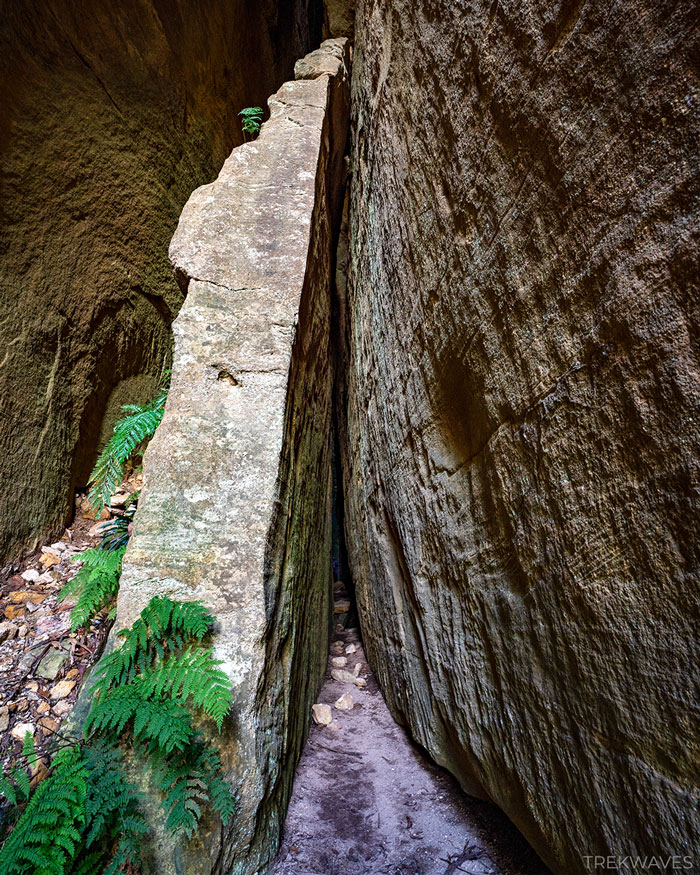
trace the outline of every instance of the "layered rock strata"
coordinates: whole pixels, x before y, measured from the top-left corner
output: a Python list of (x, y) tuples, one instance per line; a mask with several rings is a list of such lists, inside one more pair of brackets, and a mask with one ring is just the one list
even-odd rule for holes
[(143, 489), (133, 535), (125, 557), (118, 604), (117, 627), (130, 623), (154, 595), (204, 602), (220, 619), (214, 649), (234, 687), (235, 706), (219, 744), (238, 804), (236, 818), (224, 831), (213, 825), (191, 845), (174, 847), (164, 839), (155, 850), (157, 873), (261, 873), (275, 854), (294, 771), (308, 727), (312, 704), (325, 668), (331, 615), (331, 470), (332, 354), (329, 335), (334, 240), (339, 222), (349, 104), (347, 41), (329, 40), (297, 65), (297, 77), (269, 99), (270, 116), (257, 139), (232, 151), (215, 183), (196, 189), (184, 209), (169, 254), (188, 296), (174, 324), (175, 343), (172, 382), (163, 420), (145, 455)]
[(700, 867), (698, 687), (698, 522), (700, 382), (697, 267), (699, 230), (697, 19), (691, 5), (641, 0), (535, 3), (380, 0), (358, 3), (353, 90), (351, 258), (345, 328), (347, 345), (345, 463), (347, 537), (367, 652), (393, 712), (470, 793), (486, 795), (503, 807), (555, 872), (586, 873), (588, 855), (691, 855)]
[(189, 0), (128, 0), (118, 3), (38, 2), (4, 3), (0, 31), (0, 184), (2, 188), (0, 234), (0, 564), (62, 527), (71, 513), (74, 488), (84, 486), (101, 443), (109, 436), (121, 404), (148, 399), (171, 352), (171, 322), (182, 302), (166, 253), (184, 203), (194, 188), (213, 178), (233, 146), (242, 140), (238, 109), (260, 103), (292, 73), (294, 62), (320, 40), (321, 10), (316, 0), (193, 3)]

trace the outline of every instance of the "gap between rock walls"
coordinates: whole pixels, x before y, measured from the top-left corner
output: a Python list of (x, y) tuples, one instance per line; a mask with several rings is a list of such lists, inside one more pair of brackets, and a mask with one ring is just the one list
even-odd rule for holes
[[(193, 610), (182, 665), (164, 667), (168, 635), (129, 639), (159, 661), (110, 688), (133, 709), (117, 733), (120, 750), (136, 739), (143, 714), (191, 685), (222, 694), (161, 725), (163, 739), (187, 739), (156, 791), (132, 748), (124, 758), (142, 803), (140, 875), (457, 875), (601, 875), (601, 860), (677, 860), (700, 846), (697, 800), (697, 541), (692, 522), (698, 469), (697, 318), (689, 302), (698, 263), (697, 61), (700, 32), (692, 4), (615, 0), (440, 3), (431, 0), (237, 0), (135, 0), (90, 4), (22, 0), (2, 23), (0, 144), (2, 317), (0, 327), (0, 748), (0, 831), (49, 787), (57, 750), (99, 704), (95, 664), (119, 665), (120, 630), (147, 621), (149, 608)], [(88, 495), (89, 471), (128, 403), (137, 453), (104, 490), (105, 510)], [(173, 357), (170, 394), (156, 401), (161, 367)], [(174, 797), (187, 829), (177, 832), (161, 802)]]
[[(474, 822), (466, 829), (467, 811), (453, 782), (419, 752), (391, 718), (363, 653), (359, 616), (347, 550), (344, 481), (347, 306), (346, 296), (349, 243), (349, 169), (347, 113), (337, 111), (322, 123), (326, 150), (316, 172), (329, 180), (320, 186), (313, 218), (320, 232), (312, 240), (301, 308), (307, 307), (294, 348), (312, 350), (302, 331), (328, 337), (327, 373), (320, 375), (329, 392), (321, 438), (328, 450), (324, 463), (330, 466), (329, 518), (322, 525), (328, 531), (327, 594), (320, 601), (328, 605), (332, 647), (313, 654), (314, 665), (297, 657), (297, 675), (307, 675), (304, 707), (293, 713), (294, 751), (286, 770), (295, 765), (313, 713), (315, 723), (304, 760), (304, 774), (340, 772), (346, 756), (357, 759), (360, 755), (327, 743), (327, 734), (352, 732), (365, 748), (364, 771), (376, 775), (370, 796), (377, 804), (377, 824), (355, 823), (355, 845), (346, 849), (352, 872), (373, 873), (405, 866), (422, 855), (421, 871), (439, 874), (476, 849), (483, 871), (516, 872), (514, 861), (499, 869), (488, 869), (500, 851), (487, 852)], [(5, 766), (17, 759), (20, 745), (28, 732), (34, 738), (39, 755), (29, 774), (34, 789), (52, 769), (51, 752), (64, 727), (80, 725), (89, 694), (80, 687), (106, 646), (112, 652), (119, 642), (107, 643), (115, 614), (109, 604), (77, 629), (70, 625), (74, 601), (56, 604), (56, 595), (75, 575), (82, 551), (98, 546), (105, 524), (120, 516), (144, 482), (139, 468), (128, 468), (102, 512), (78, 492), (74, 520), (61, 539), (45, 546), (9, 576), (1, 598), (6, 620), (0, 628), (0, 667), (4, 668), (0, 722)], [(330, 828), (315, 835), (302, 815), (305, 779), (302, 775), (296, 803), (289, 773), (282, 780), (283, 792), (265, 790), (260, 799), (239, 797), (242, 808), (268, 810), (269, 822), (249, 838), (235, 840), (205, 828), (201, 838), (208, 850), (203, 857), (169, 840), (150, 864), (152, 871), (251, 872), (260, 865), (301, 873), (307, 865), (336, 867), (328, 849), (345, 833), (344, 819), (354, 817), (352, 802), (346, 802)], [(136, 530), (123, 573), (117, 629), (133, 621), (142, 598), (131, 582), (145, 574), (187, 577), (185, 567), (202, 560), (186, 553), (179, 559), (160, 554), (173, 524), (162, 503), (152, 497), (135, 521)], [(247, 292), (211, 259), (194, 270), (186, 246), (176, 249), (174, 259), (179, 285), (188, 298), (175, 325), (182, 345), (192, 341), (189, 313), (200, 306), (209, 319), (220, 319), (224, 303)], [(205, 376), (219, 384), (208, 388), (210, 412), (230, 403), (228, 392), (242, 390), (268, 371), (260, 367), (242, 368), (235, 352), (251, 335), (222, 335), (220, 365)], [(173, 417), (167, 418), (148, 454), (154, 493), (178, 471), (169, 464), (178, 444), (172, 440)], [(298, 82), (316, 81), (339, 46), (327, 44), (298, 62)], [(294, 812), (292, 827), (306, 837), (300, 854), (290, 838), (278, 863), (274, 858), (290, 793)], [(287, 428), (293, 428), (296, 380), (307, 379), (305, 353), (295, 352), (287, 392)], [(221, 756), (235, 783), (236, 770), (246, 772), (246, 756), (224, 749)], [(325, 325), (315, 326), (311, 295), (326, 297)], [(313, 635), (315, 619), (301, 610), (300, 639)], [(305, 458), (295, 458), (284, 476), (294, 488)], [(172, 595), (201, 597), (197, 574), (189, 587), (180, 586)], [(390, 854), (384, 848), (393, 832), (406, 830), (406, 836)], [(274, 665), (259, 682), (277, 696)], [(398, 762), (409, 759), (401, 787), (392, 787)], [(236, 624), (237, 601), (232, 612), (223, 612), (219, 630)], [(311, 782), (330, 799), (334, 791), (317, 775)], [(285, 666), (286, 655), (268, 649), (268, 661)], [(177, 352), (174, 364), (175, 394), (182, 390)], [(437, 835), (451, 833), (448, 850), (438, 848)], [(443, 804), (438, 818), (429, 815), (435, 796)], [(262, 786), (280, 769), (271, 759)], [(533, 870), (525, 851), (519, 875)], [(195, 393), (185, 409), (193, 412), (200, 407)], [(317, 425), (312, 416), (302, 427), (312, 434)], [(253, 319), (247, 332), (268, 329)], [(314, 261), (329, 258), (325, 275)], [(354, 774), (350, 788), (363, 786), (360, 776)], [(317, 239), (325, 240), (325, 251), (314, 249)], [(450, 822), (456, 818), (462, 825), (450, 833)], [(298, 87), (292, 82), (287, 92), (293, 99)], [(314, 702), (321, 683), (324, 702)], [(270, 132), (263, 128), (260, 149)], [(373, 848), (369, 854), (356, 849), (364, 845)], [(242, 309), (231, 322), (249, 315)], [(24, 685), (26, 694), (18, 701), (17, 692)], [(188, 232), (181, 218), (181, 237)], [(218, 599), (215, 583), (211, 598)]]

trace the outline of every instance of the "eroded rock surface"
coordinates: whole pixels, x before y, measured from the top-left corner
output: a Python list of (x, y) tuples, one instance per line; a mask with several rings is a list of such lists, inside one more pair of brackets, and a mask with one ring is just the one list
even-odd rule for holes
[(353, 172), (350, 274), (346, 317), (348, 422), (345, 436), (346, 528), (367, 653), (394, 714), (468, 790), (497, 801), (556, 872), (586, 872), (584, 854), (695, 854), (700, 846), (698, 811), (698, 484), (698, 162), (697, 18), (691, 5), (626, 0), (620, 3), (455, 3), (379, 0), (358, 4), (353, 90)]
[(295, 60), (318, 42), (321, 26), (319, 4), (302, 0), (281, 4), (273, 0), (195, 3), (184, 0), (130, 0), (126, 2), (81, 4), (60, 0), (50, 4), (28, 1), (4, 4), (0, 34), (0, 147), (2, 203), (0, 218), (0, 564), (54, 532), (59, 535), (68, 519), (74, 488), (85, 485), (100, 442), (109, 436), (121, 404), (147, 400), (154, 391), (161, 367), (172, 351), (170, 324), (183, 301), (166, 256), (184, 202), (195, 187), (213, 178), (233, 146), (242, 140), (238, 109), (260, 103), (291, 74)]
[(220, 619), (214, 649), (234, 685), (234, 711), (220, 740), (222, 757), (238, 801), (238, 815), (225, 831), (214, 824), (189, 846), (172, 848), (165, 840), (157, 850), (155, 872), (255, 873), (275, 855), (293, 776), (325, 665), (331, 616), (330, 532), (330, 453), (333, 353), (329, 343), (331, 274), (334, 226), (338, 225), (349, 102), (346, 40), (334, 40), (306, 58), (299, 71), (308, 78), (286, 83), (269, 101), (271, 116), (256, 140), (233, 150), (216, 181), (195, 191), (184, 210), (169, 253), (188, 294), (174, 325), (175, 351), (171, 388), (162, 423), (147, 450), (144, 465), (145, 482), (134, 530), (124, 561), (118, 605), (117, 629), (130, 623), (154, 595), (205, 602)]

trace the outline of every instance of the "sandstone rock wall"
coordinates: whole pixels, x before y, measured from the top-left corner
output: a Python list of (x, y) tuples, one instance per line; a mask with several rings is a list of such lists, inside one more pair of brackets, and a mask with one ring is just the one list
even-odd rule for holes
[(215, 824), (188, 847), (158, 846), (156, 873), (260, 873), (275, 854), (295, 768), (326, 661), (331, 613), (330, 472), (333, 353), (329, 340), (333, 240), (339, 221), (349, 107), (347, 41), (331, 40), (296, 65), (298, 80), (284, 85), (269, 101), (271, 116), (256, 140), (233, 150), (216, 181), (195, 191), (185, 207), (169, 252), (183, 284), (188, 283), (186, 300), (174, 324), (175, 343), (172, 382), (163, 420), (143, 461), (145, 480), (132, 539), (126, 552), (118, 602), (117, 628), (130, 623), (155, 594), (204, 601), (220, 619), (214, 648), (234, 684), (235, 707), (220, 743), (239, 806), (234, 822), (223, 833)]
[(323, 30), (324, 38), (345, 36), (352, 39), (354, 32), (355, 0), (324, 0), (324, 17)]
[(191, 0), (127, 0), (117, 3), (23, 1), (2, 3), (0, 34), (0, 159), (1, 165), (0, 266), (0, 563), (65, 524), (75, 487), (84, 485), (102, 439), (108, 437), (121, 404), (149, 397), (162, 365), (171, 355), (170, 324), (183, 301), (167, 259), (167, 248), (184, 202), (195, 187), (213, 178), (233, 145), (241, 141), (239, 108), (263, 101), (292, 71), (294, 62), (320, 38), (321, 10), (316, 0), (196, 3)]
[(698, 373), (698, 23), (694, 5), (638, 0), (537, 3), (361, 0), (357, 9), (353, 97), (351, 260), (345, 327), (347, 347), (345, 461), (347, 534), (367, 650), (394, 713), (429, 751), (459, 777), (468, 792), (490, 796), (508, 813), (556, 873), (586, 872), (584, 854), (691, 854), (699, 867), (698, 598)]

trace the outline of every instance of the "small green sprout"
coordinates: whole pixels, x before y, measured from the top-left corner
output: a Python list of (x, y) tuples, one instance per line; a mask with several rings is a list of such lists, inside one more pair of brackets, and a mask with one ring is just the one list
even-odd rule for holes
[(242, 128), (244, 136), (244, 140), (247, 141), (247, 135), (253, 137), (259, 133), (263, 115), (263, 109), (260, 107), (247, 107), (238, 113), (242, 118)]

